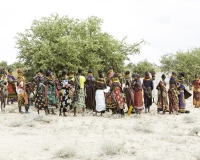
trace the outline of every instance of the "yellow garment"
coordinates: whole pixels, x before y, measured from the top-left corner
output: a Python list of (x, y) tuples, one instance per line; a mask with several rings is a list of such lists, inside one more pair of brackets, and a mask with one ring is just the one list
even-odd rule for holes
[(86, 80), (87, 79), (83, 76), (79, 76), (80, 86), (80, 88), (84, 88), (84, 84)]
[(133, 106), (131, 105), (128, 111), (128, 115), (129, 117), (133, 108)]

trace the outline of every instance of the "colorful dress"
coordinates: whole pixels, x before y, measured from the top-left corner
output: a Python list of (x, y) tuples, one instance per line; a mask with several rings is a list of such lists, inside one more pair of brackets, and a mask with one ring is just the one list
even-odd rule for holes
[(84, 84), (86, 80), (84, 76), (78, 75), (76, 76), (75, 77), (75, 89), (76, 95), (74, 107), (84, 108), (86, 107), (85, 104), (85, 90), (84, 86), (85, 88)]
[(193, 80), (193, 85), (194, 89), (193, 90), (193, 105), (197, 108), (199, 108), (200, 106), (200, 82), (199, 78), (197, 78)]
[(152, 91), (154, 87), (153, 85), (153, 81), (149, 78), (144, 78), (143, 81), (142, 88), (143, 86), (144, 94), (144, 100), (145, 108), (150, 108), (150, 107), (152, 104)]
[(85, 88), (86, 86), (86, 96), (85, 100), (86, 106), (87, 109), (91, 109), (91, 110), (95, 111), (95, 104), (96, 106), (95, 99), (95, 87), (94, 89), (95, 83), (95, 78), (91, 75), (90, 75), (86, 77)]
[(12, 74), (8, 74), (7, 77), (8, 87), (7, 85), (8, 91), (8, 101), (7, 99), (8, 103), (10, 100), (12, 102), (17, 101), (17, 94), (16, 90), (15, 81), (16, 80)]
[(25, 84), (26, 86), (26, 81), (24, 76), (19, 76), (17, 82), (18, 80), (18, 85), (16, 90), (17, 92), (18, 98), (18, 102), (19, 106), (27, 106), (29, 104), (28, 101), (28, 95), (26, 91)]
[(58, 95), (56, 85), (51, 76), (47, 76), (49, 77), (46, 77), (46, 81), (47, 85), (45, 87), (45, 92), (46, 96), (45, 94), (46, 100), (46, 105), (48, 108), (49, 109), (56, 109), (58, 106), (59, 101), (58, 100)]
[(70, 94), (70, 89), (72, 85), (71, 86), (68, 82), (68, 79), (62, 79), (61, 81), (62, 87), (60, 91), (60, 113), (65, 112), (66, 112), (73, 109), (72, 100), (69, 94)]
[(121, 83), (120, 84), (119, 80), (113, 80), (110, 90), (111, 90), (113, 97), (117, 106), (117, 109), (119, 109), (117, 110), (124, 109), (124, 101), (122, 96), (122, 92)]
[(143, 109), (142, 93), (142, 85), (140, 79), (136, 79), (138, 80), (133, 80), (131, 84), (131, 88), (133, 89), (134, 95), (134, 107), (137, 114), (141, 114), (141, 113)]
[(42, 109), (46, 110), (47, 108), (46, 102), (45, 91), (45, 87), (44, 83), (45, 79), (43, 75), (38, 75), (34, 77), (33, 76), (33, 80), (36, 84), (36, 88), (35, 101), (35, 106), (37, 109), (38, 110), (42, 110)]
[(180, 86), (178, 88), (180, 94), (178, 95), (179, 99), (179, 112), (181, 113), (185, 113), (186, 101), (185, 103), (184, 90), (185, 88), (183, 84), (180, 84)]
[(179, 99), (178, 94), (179, 96), (179, 91), (177, 89), (177, 83), (175, 77), (172, 76), (169, 81), (169, 88), (168, 92), (169, 102), (169, 109), (171, 114), (174, 110), (175, 111), (177, 112), (179, 108)]
[(160, 111), (164, 111), (164, 112), (169, 110), (168, 102), (167, 98), (167, 94), (166, 83), (165, 81), (160, 81), (156, 88), (158, 91), (158, 96), (157, 105), (157, 109), (158, 113)]

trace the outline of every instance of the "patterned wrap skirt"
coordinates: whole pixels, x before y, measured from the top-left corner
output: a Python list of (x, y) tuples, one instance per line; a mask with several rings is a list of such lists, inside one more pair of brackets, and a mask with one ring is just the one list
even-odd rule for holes
[(75, 102), (74, 107), (81, 108), (85, 108), (86, 107), (85, 104), (85, 90), (82, 88), (78, 90), (77, 93), (77, 100)]
[(73, 109), (72, 100), (69, 94), (70, 88), (62, 88), (60, 92), (60, 112), (63, 113), (61, 112), (66, 112), (72, 110)]
[(112, 92), (115, 101), (117, 105), (117, 109), (124, 109), (124, 101), (122, 95), (122, 94), (119, 87), (117, 87), (113, 90), (113, 94)]

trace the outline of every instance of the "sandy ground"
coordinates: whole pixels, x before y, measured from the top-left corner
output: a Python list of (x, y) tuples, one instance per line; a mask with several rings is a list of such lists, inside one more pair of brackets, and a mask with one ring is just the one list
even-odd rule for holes
[(0, 113), (0, 160), (11, 160), (9, 159), (18, 160), (44, 160), (53, 159), (57, 160), (61, 159), (80, 160), (105, 160), (109, 159), (118, 160), (174, 160), (191, 160), (200, 159), (200, 109), (193, 108), (191, 98), (187, 100), (187, 109), (191, 112), (190, 114), (170, 115), (167, 113), (164, 115), (158, 115), (156, 112), (156, 107), (155, 103), (151, 108), (151, 113), (143, 113), (140, 117), (135, 117), (135, 115), (127, 116), (124, 118), (111, 117), (111, 112), (107, 112), (103, 118), (99, 116), (95, 117), (88, 113), (83, 118), (80, 113), (77, 117), (73, 117), (72, 113), (66, 117), (59, 117), (57, 111), (57, 115), (51, 115), (45, 116), (43, 110), (39, 116), (33, 106), (31, 109), (29, 114), (19, 114), (16, 105), (17, 104), (6, 106), (6, 113)]

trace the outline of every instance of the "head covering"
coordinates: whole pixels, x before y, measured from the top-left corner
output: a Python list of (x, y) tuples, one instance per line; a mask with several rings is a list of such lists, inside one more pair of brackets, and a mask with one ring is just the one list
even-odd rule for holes
[(164, 79), (166, 78), (165, 74), (162, 74), (161, 78)]

